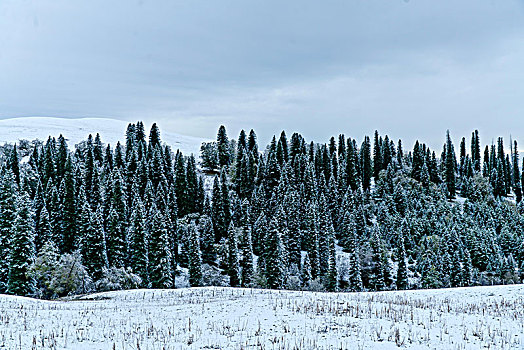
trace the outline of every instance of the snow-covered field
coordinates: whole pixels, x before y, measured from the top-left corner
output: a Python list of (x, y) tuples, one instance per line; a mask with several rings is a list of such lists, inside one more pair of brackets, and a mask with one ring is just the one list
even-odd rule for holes
[(0, 295), (0, 349), (255, 349), (395, 349), (399, 347), (410, 349), (524, 349), (524, 285), (465, 288), (442, 290), (340, 294), (221, 288), (216, 287), (169, 290), (136, 290), (95, 294), (76, 301), (46, 301)]
[[(11, 143), (16, 142), (20, 139), (32, 140), (37, 139), (44, 141), (50, 136), (58, 137), (61, 133), (67, 140), (71, 148), (77, 143), (86, 139), (90, 133), (94, 136), (98, 132), (103, 143), (109, 143), (114, 147), (118, 141), (125, 144), (125, 132), (127, 128), (128, 122), (120, 120), (101, 118), (84, 118), (76, 119), (41, 117), (26, 117), (22, 118), (13, 118), (0, 120), (0, 143), (10, 142)], [(200, 146), (204, 139), (176, 134), (164, 131), (161, 124), (159, 124), (162, 140), (172, 147), (173, 150), (180, 149), (186, 156), (192, 153), (196, 156), (199, 156)], [(151, 125), (145, 125), (147, 134)]]

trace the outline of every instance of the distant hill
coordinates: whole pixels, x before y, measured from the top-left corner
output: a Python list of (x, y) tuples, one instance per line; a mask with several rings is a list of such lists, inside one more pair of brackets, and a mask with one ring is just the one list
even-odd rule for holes
[[(38, 139), (44, 141), (50, 136), (58, 137), (61, 133), (68, 141), (69, 146), (73, 146), (78, 143), (87, 138), (91, 132), (94, 136), (98, 131), (104, 144), (109, 143), (114, 147), (118, 141), (125, 144), (125, 133), (128, 123), (127, 121), (102, 118), (84, 118), (76, 119), (44, 117), (25, 117), (0, 120), (0, 143), (14, 143), (21, 139), (33, 140)], [(204, 139), (167, 132), (162, 131), (161, 135), (161, 140), (171, 146), (173, 150), (179, 149), (186, 155), (192, 154), (199, 155), (200, 146)], [(150, 126), (146, 124), (146, 129)], [(162, 125), (159, 125), (162, 130)]]

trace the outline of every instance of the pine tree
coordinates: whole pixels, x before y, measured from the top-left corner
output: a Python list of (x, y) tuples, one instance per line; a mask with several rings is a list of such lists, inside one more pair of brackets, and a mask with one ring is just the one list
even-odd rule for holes
[(227, 242), (228, 246), (228, 274), (230, 278), (230, 287), (238, 287), (240, 284), (240, 274), (239, 255), (238, 246), (237, 233), (236, 229), (232, 223), (229, 225)]
[(223, 215), (224, 219), (223, 223), (224, 225), (224, 229), (228, 230), (231, 220), (231, 202), (229, 194), (229, 187), (227, 175), (225, 169), (223, 168), (220, 175), (221, 197), (221, 208)]
[(205, 264), (214, 265), (216, 262), (217, 254), (214, 246), (215, 240), (214, 232), (212, 222), (210, 218), (206, 215), (204, 215), (200, 218), (199, 227), (199, 231), (201, 234), (201, 242), (202, 262)]
[(171, 260), (172, 262), (172, 253), (169, 246), (169, 238), (167, 229), (165, 223), (165, 219), (161, 212), (157, 208), (155, 204), (153, 204), (148, 215), (150, 231), (149, 253), (150, 271), (150, 280), (152, 288), (172, 288), (174, 285), (173, 274)]
[(475, 171), (479, 172), (481, 168), (481, 160), (480, 147), (480, 143), (478, 134), (478, 130), (476, 130), (472, 133), (471, 150), (471, 156)]
[(69, 152), (65, 138), (61, 135), (58, 137), (58, 141), (59, 145), (56, 160), (56, 173), (57, 177), (61, 179), (64, 176), (66, 163), (69, 156)]
[(188, 213), (194, 213), (198, 212), (199, 208), (198, 201), (198, 178), (195, 159), (193, 155), (188, 157), (186, 172), (186, 182), (187, 204), (187, 208), (184, 210)]
[(349, 230), (350, 241), (349, 250), (349, 271), (348, 275), (349, 281), (349, 289), (354, 292), (362, 291), (363, 287), (362, 281), (361, 270), (360, 255), (358, 250), (357, 237), (357, 231), (354, 222), (350, 222), (348, 230)]
[(397, 162), (400, 168), (404, 167), (403, 166), (403, 158), (404, 156), (403, 151), (402, 142), (399, 138), (397, 148)]
[(240, 264), (242, 270), (241, 274), (242, 276), (241, 287), (250, 287), (252, 284), (254, 279), (253, 256), (252, 242), (251, 235), (251, 229), (247, 227), (242, 227), (242, 241), (241, 245), (242, 249), (242, 256)]
[(409, 288), (407, 265), (405, 245), (404, 240), (404, 234), (403, 234), (406, 223), (404, 222), (402, 225), (399, 237), (398, 244), (398, 252), (397, 250), (398, 255), (397, 260), (398, 258), (398, 265), (396, 283), (397, 290), (404, 290)]
[(329, 263), (325, 286), (327, 291), (334, 292), (338, 290), (338, 275), (336, 263), (336, 259), (335, 238), (334, 231), (332, 228), (328, 234), (328, 244), (329, 256), (328, 263)]
[(126, 228), (123, 226), (117, 211), (113, 206), (109, 212), (108, 222), (107, 227), (107, 251), (108, 259), (110, 266), (119, 267), (123, 267), (126, 254), (125, 250), (126, 246), (125, 241), (125, 232)]
[(16, 206), (15, 199), (16, 187), (11, 170), (3, 167), (0, 171), (0, 254), (3, 258), (0, 259), (0, 293), (5, 293), (7, 289), (9, 265), (7, 257), (9, 257), (12, 237), (12, 227), (16, 213)]
[(304, 260), (301, 267), (301, 278), (302, 286), (308, 288), (309, 284), (312, 279), (311, 269), (311, 265), (309, 257), (309, 255), (306, 251), (304, 258)]
[(446, 154), (445, 159), (445, 178), (448, 194), (448, 198), (451, 199), (455, 198), (456, 193), (455, 184), (455, 178), (456, 158), (453, 145), (451, 139), (450, 135), (449, 130), (447, 132), (445, 150)]
[(374, 177), (377, 181), (379, 173), (383, 168), (382, 165), (382, 161), (381, 146), (378, 131), (375, 131), (374, 141), (374, 145), (373, 162)]
[[(358, 177), (358, 173), (356, 167), (357, 162), (356, 155), (357, 157), (356, 151), (350, 138), (349, 140), (348, 138), (347, 153), (345, 158), (346, 162), (346, 170), (347, 182), (351, 189), (351, 190), (355, 191), (357, 189), (359, 182)], [(379, 155), (374, 158), (380, 157), (380, 151), (377, 151)], [(375, 178), (378, 179), (378, 172)], [(377, 161), (381, 162), (381, 158)], [(379, 162), (379, 168), (381, 165)], [(377, 170), (380, 171), (381, 169)]]
[(223, 125), (219, 127), (217, 138), (217, 143), (218, 157), (219, 167), (228, 167), (231, 161), (231, 157), (229, 147), (229, 142), (226, 130)]
[(83, 224), (81, 229), (83, 232), (83, 241), (82, 248), (83, 262), (91, 276), (96, 281), (102, 278), (104, 269), (108, 268), (109, 264), (108, 261), (106, 245), (106, 239), (103, 225), (102, 212), (101, 208), (94, 212), (90, 208), (85, 202), (82, 207), (80, 222)]
[(18, 195), (16, 206), (16, 215), (13, 224), (10, 249), (9, 254), (9, 267), (7, 293), (16, 295), (27, 296), (32, 294), (35, 286), (33, 281), (27, 274), (29, 268), (35, 257), (34, 234), (34, 226), (32, 206), (28, 193), (23, 192)]
[(270, 222), (265, 242), (264, 258), (265, 262), (267, 286), (272, 289), (281, 289), (284, 285), (284, 269), (283, 262), (284, 252), (280, 233), (278, 229), (278, 221), (274, 218)]
[(46, 207), (43, 206), (39, 214), (38, 218), (38, 222), (35, 229), (35, 247), (37, 253), (41, 248), (47, 243), (52, 242), (52, 231), (49, 214)]
[(63, 252), (70, 253), (77, 248), (77, 243), (76, 238), (77, 234), (76, 227), (77, 205), (75, 193), (75, 181), (73, 171), (72, 159), (68, 156), (65, 162), (63, 170), (63, 192), (59, 210), (61, 215), (60, 227), (62, 234), (62, 245), (60, 250)]
[(318, 227), (318, 217), (316, 204), (312, 200), (308, 205), (306, 209), (306, 217), (303, 229), (304, 230), (303, 237), (303, 245), (305, 249), (309, 256), (311, 268), (311, 274), (313, 279), (319, 278), (319, 250)]
[(470, 254), (468, 249), (464, 249), (464, 251), (462, 263), (461, 275), (460, 277), (461, 281), (460, 285), (463, 286), (470, 286), (472, 282), (472, 276), (473, 270), (471, 258)]
[(200, 238), (199, 232), (194, 222), (189, 225), (189, 268), (189, 283), (191, 287), (198, 287), (202, 285), (202, 260), (200, 246)]
[(20, 184), (20, 168), (18, 154), (17, 147), (15, 143), (12, 150), (10, 153), (9, 159), (7, 164), (13, 175), (15, 183), (19, 186)]
[(254, 156), (257, 163), (258, 161), (258, 156), (259, 158), (258, 150), (257, 137), (255, 131), (252, 129), (251, 128), (248, 138), (247, 145), (248, 151), (252, 153)]
[(424, 163), (422, 147), (420, 145), (418, 140), (417, 140), (414, 146), (413, 151), (413, 155), (412, 168), (411, 175), (415, 180), (420, 181), (421, 179), (421, 171)]
[(383, 244), (379, 235), (379, 228), (376, 224), (372, 232), (370, 244), (372, 251), (372, 267), (369, 282), (372, 289), (377, 291), (381, 291), (385, 289), (386, 285), (384, 273), (383, 256), (385, 250)]
[(334, 235), (334, 230), (332, 225), (331, 220), (326, 211), (327, 207), (324, 196), (322, 194), (319, 203), (319, 232), (318, 236), (319, 246), (319, 259), (320, 273), (322, 277), (328, 272), (329, 268), (329, 259), (330, 255), (329, 246), (329, 240), (331, 235)]
[[(94, 160), (97, 161), (98, 165), (102, 164), (103, 158), (103, 152), (101, 139), (99, 133), (95, 134), (95, 139), (93, 143), (93, 150)], [(57, 175), (58, 173), (59, 165), (57, 161)]]
[(370, 140), (368, 136), (366, 136), (362, 145), (361, 150), (362, 172), (362, 186), (364, 191), (370, 190), (371, 178), (373, 175), (371, 160), (371, 145)]
[(516, 202), (519, 203), (522, 199), (522, 191), (520, 171), (519, 160), (519, 154), (518, 147), (516, 139), (514, 142), (514, 146), (512, 156), (512, 166), (513, 172), (512, 177), (513, 181), (512, 184), (514, 191), (516, 199)]
[(450, 277), (450, 286), (453, 287), (457, 287), (461, 286), (462, 278), (462, 267), (460, 262), (460, 258), (459, 251), (456, 250), (452, 252), (451, 256)]
[(160, 145), (158, 145), (151, 149), (151, 158), (149, 162), (149, 179), (152, 183), (154, 189), (157, 189), (159, 185), (165, 178), (164, 160), (163, 155), (162, 149)]
[(181, 218), (188, 214), (190, 209), (189, 206), (187, 183), (186, 169), (185, 162), (183, 156), (180, 152), (177, 152), (175, 159), (175, 192), (177, 200), (178, 216)]
[(173, 184), (168, 191), (167, 208), (165, 215), (167, 220), (166, 221), (169, 239), (170, 250), (172, 253), (172, 270), (175, 274), (177, 265), (178, 251), (178, 242), (177, 238), (178, 222), (177, 220), (178, 216), (178, 212), (177, 199), (174, 184)]
[(149, 234), (147, 230), (145, 219), (145, 210), (143, 204), (138, 196), (135, 196), (135, 200), (132, 213), (130, 219), (130, 224), (127, 230), (127, 242), (128, 246), (127, 251), (128, 256), (127, 260), (134, 273), (140, 276), (142, 280), (142, 286), (147, 287), (149, 283), (149, 263), (148, 254)]
[(62, 239), (62, 235), (60, 227), (61, 217), (59, 207), (59, 203), (58, 192), (51, 177), (46, 188), (45, 201), (50, 218), (50, 223), (52, 231), (52, 238), (57, 247), (63, 247)]
[(214, 228), (215, 236), (215, 242), (219, 242), (221, 238), (225, 238), (227, 234), (226, 218), (223, 210), (222, 201), (222, 192), (218, 177), (219, 176), (215, 176), (213, 185), (212, 194), (212, 220)]
[(160, 132), (158, 127), (156, 123), (153, 123), (149, 134), (149, 147), (150, 145), (151, 149), (155, 149), (157, 147), (161, 146), (160, 136)]
[(427, 168), (427, 163), (424, 163), (422, 167), (421, 173), (420, 176), (420, 180), (424, 188), (428, 189), (431, 183), (431, 180), (428, 167)]

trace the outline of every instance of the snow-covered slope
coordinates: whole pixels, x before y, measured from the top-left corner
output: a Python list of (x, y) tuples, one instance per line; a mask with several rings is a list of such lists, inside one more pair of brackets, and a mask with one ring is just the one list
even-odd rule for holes
[(221, 288), (216, 287), (170, 290), (137, 290), (95, 294), (78, 301), (42, 301), (26, 298), (0, 295), (0, 349), (258, 349), (396, 349), (400, 347), (410, 349), (522, 349), (524, 345), (524, 285), (396, 292), (341, 294)]
[[(16, 142), (20, 139), (25, 139), (29, 140), (38, 139), (45, 141), (50, 136), (58, 137), (61, 133), (67, 139), (70, 147), (79, 142), (86, 139), (90, 133), (94, 135), (99, 132), (103, 143), (108, 143), (115, 147), (117, 140), (125, 144), (125, 133), (128, 122), (120, 120), (101, 118), (88, 118), (74, 119), (42, 117), (26, 117), (0, 120), (0, 143), (11, 142)], [(164, 131), (160, 122), (159, 126), (161, 133), (161, 139), (173, 148), (173, 150), (180, 149), (184, 154), (188, 155), (192, 153), (198, 156), (202, 139)], [(150, 126), (146, 124), (146, 129)]]

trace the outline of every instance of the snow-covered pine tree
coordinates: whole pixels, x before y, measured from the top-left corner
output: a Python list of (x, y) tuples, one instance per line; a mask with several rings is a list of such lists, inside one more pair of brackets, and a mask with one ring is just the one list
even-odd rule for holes
[(241, 284), (242, 287), (249, 287), (253, 285), (254, 279), (254, 270), (252, 242), (251, 233), (251, 229), (245, 225), (242, 229), (242, 250), (241, 255), (242, 255), (240, 264), (241, 268), (241, 273), (242, 277)]
[(59, 160), (56, 166), (62, 168), (62, 165), (58, 166), (58, 165), (63, 163), (62, 157), (66, 157), (63, 167), (59, 172), (63, 172), (63, 178), (61, 187), (62, 191), (61, 196), (61, 201), (59, 207), (61, 220), (60, 221), (60, 227), (62, 234), (61, 240), (62, 242), (61, 251), (68, 253), (70, 253), (78, 247), (76, 224), (77, 210), (77, 205), (75, 193), (75, 182), (71, 157), (66, 155), (67, 149), (67, 145), (59, 147)]
[(404, 230), (404, 226), (407, 224), (404, 222), (401, 226), (398, 239), (398, 243), (397, 254), (398, 263), (396, 283), (397, 290), (403, 290), (408, 289), (409, 285), (408, 277), (407, 260), (405, 247)]
[(230, 287), (238, 287), (240, 284), (240, 266), (239, 259), (238, 242), (237, 231), (232, 222), (229, 225), (227, 241), (228, 249), (228, 274), (230, 278)]
[(12, 173), (8, 168), (2, 167), (0, 170), (0, 254), (3, 258), (0, 259), (0, 293), (4, 293), (7, 291), (9, 264), (9, 260), (5, 257), (8, 257), (10, 253), (12, 234), (12, 227), (16, 213), (16, 206), (15, 199), (16, 187)]
[(372, 251), (372, 264), (371, 273), (369, 279), (369, 283), (371, 288), (376, 291), (381, 291), (385, 289), (385, 281), (384, 274), (383, 257), (384, 249), (382, 241), (379, 234), (379, 229), (378, 225), (374, 225), (371, 237), (370, 244)]
[(217, 256), (214, 244), (215, 244), (215, 239), (213, 227), (211, 220), (208, 215), (204, 215), (200, 217), (199, 225), (198, 229), (201, 234), (200, 237), (201, 243), (200, 243), (202, 255), (202, 261), (204, 264), (215, 265)]
[(52, 231), (50, 223), (50, 218), (47, 209), (44, 204), (40, 211), (40, 214), (38, 218), (38, 222), (36, 225), (37, 229), (35, 229), (35, 248), (37, 252), (47, 243), (52, 241)]
[(33, 212), (31, 200), (27, 193), (22, 192), (17, 196), (16, 205), (16, 213), (11, 233), (11, 238), (8, 261), (9, 265), (7, 293), (16, 295), (27, 296), (31, 295), (34, 291), (35, 285), (33, 280), (26, 274), (35, 258), (34, 233), (34, 229)]
[(445, 180), (447, 188), (448, 194), (448, 198), (452, 199), (455, 198), (456, 192), (456, 185), (455, 183), (456, 179), (455, 175), (456, 165), (456, 157), (453, 144), (450, 136), (449, 129), (447, 132), (445, 148)]
[(128, 246), (127, 253), (128, 255), (127, 260), (129, 265), (134, 273), (141, 277), (143, 287), (147, 287), (149, 284), (149, 265), (148, 252), (149, 234), (146, 226), (145, 217), (145, 209), (139, 197), (135, 195), (135, 200), (133, 206), (133, 210), (130, 219), (130, 224), (127, 230), (127, 239), (126, 239)]
[(190, 213), (195, 213), (199, 211), (198, 198), (198, 178), (195, 159), (193, 155), (190, 155), (187, 160), (186, 173), (186, 188), (187, 198), (185, 212)]
[(361, 267), (360, 256), (358, 248), (357, 237), (357, 231), (353, 220), (351, 220), (348, 228), (347, 228), (350, 239), (349, 252), (349, 261), (348, 282), (350, 291), (357, 292), (362, 291), (363, 287), (361, 271)]
[(303, 287), (305, 288), (309, 287), (309, 285), (312, 279), (311, 269), (311, 265), (308, 253), (306, 252), (304, 256), (303, 262), (301, 266), (301, 282)]
[(279, 289), (283, 288), (285, 282), (284, 277), (284, 273), (285, 275), (283, 260), (284, 255), (283, 246), (281, 239), (281, 235), (278, 229), (279, 226), (277, 221), (274, 217), (270, 222), (267, 234), (265, 240), (265, 249), (264, 256), (267, 287), (273, 289)]
[(335, 243), (335, 235), (334, 230), (331, 223), (328, 228), (327, 237), (328, 249), (329, 253), (328, 264), (328, 270), (325, 279), (325, 287), (327, 291), (334, 292), (338, 290), (338, 278), (337, 263)]
[(188, 267), (189, 275), (189, 283), (191, 287), (197, 287), (202, 285), (202, 259), (200, 247), (200, 235), (195, 223), (191, 222), (189, 225), (189, 253), (188, 251), (189, 261)]
[(109, 267), (106, 244), (106, 237), (103, 225), (102, 208), (100, 207), (95, 211), (91, 211), (88, 205), (86, 205), (83, 210), (83, 215), (88, 215), (88, 225), (86, 228), (86, 237), (84, 247), (85, 252), (83, 260), (86, 267), (95, 281), (103, 277), (103, 271)]
[(219, 167), (228, 167), (231, 163), (231, 157), (229, 145), (229, 140), (227, 134), (226, 129), (222, 124), (219, 128), (217, 136), (217, 148)]
[(150, 232), (149, 253), (150, 271), (150, 280), (152, 288), (172, 288), (174, 284), (172, 267), (171, 263), (172, 259), (172, 253), (169, 246), (169, 238), (164, 217), (154, 203), (149, 212), (148, 217)]

